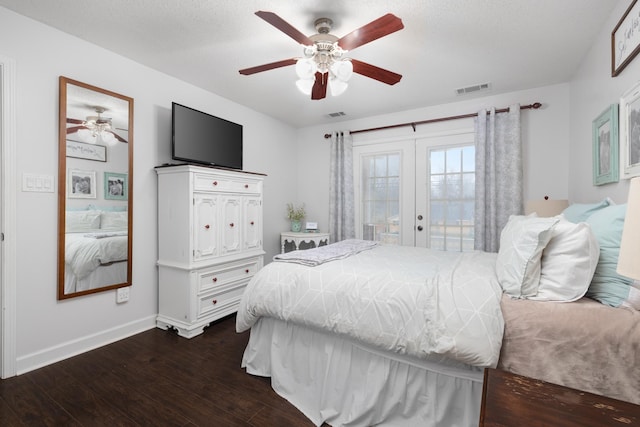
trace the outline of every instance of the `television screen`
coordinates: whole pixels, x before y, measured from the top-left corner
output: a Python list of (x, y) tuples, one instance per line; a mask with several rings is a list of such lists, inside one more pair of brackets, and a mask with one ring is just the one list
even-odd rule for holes
[(242, 169), (243, 151), (243, 129), (242, 125), (231, 122), (173, 102), (172, 107), (172, 159), (193, 163), (219, 166), (236, 169)]

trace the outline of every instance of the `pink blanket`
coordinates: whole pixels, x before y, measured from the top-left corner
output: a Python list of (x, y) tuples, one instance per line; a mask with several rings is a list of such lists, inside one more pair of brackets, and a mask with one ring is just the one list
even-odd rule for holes
[(587, 298), (572, 303), (555, 303), (512, 299), (503, 295), (501, 306), (505, 322), (505, 330), (498, 368), (537, 379), (634, 403), (640, 405), (640, 312), (629, 308), (612, 308)]

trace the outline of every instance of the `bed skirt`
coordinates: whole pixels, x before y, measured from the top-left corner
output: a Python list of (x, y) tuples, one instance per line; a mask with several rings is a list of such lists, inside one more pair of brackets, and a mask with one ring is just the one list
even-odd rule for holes
[(478, 426), (482, 388), (482, 369), (454, 362), (445, 364), (425, 363), (417, 359), (402, 358), (365, 347), (346, 338), (268, 318), (262, 318), (252, 327), (249, 341), (241, 363), (249, 374), (270, 377), (273, 390), (294, 405), (317, 426), (327, 423), (332, 426), (434, 426), (459, 427)]

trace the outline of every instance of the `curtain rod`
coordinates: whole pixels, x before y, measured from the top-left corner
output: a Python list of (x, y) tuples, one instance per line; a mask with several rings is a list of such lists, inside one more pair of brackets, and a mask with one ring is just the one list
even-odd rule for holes
[[(413, 122), (391, 125), (380, 127), (350, 131), (348, 132), (352, 134), (382, 130), (407, 126), (412, 126), (415, 133), (417, 124), (418, 125), (438, 122), (454, 120), (466, 118), (477, 117), (478, 113), (471, 113), (468, 114), (453, 116), (431, 119), (417, 122)], [(538, 109), (543, 105), (536, 101), (535, 103), (521, 106), (520, 110), (531, 109)], [(509, 112), (509, 108), (503, 108), (501, 109), (496, 109), (495, 113)], [(323, 138), (327, 139), (331, 137), (331, 134), (325, 134)]]

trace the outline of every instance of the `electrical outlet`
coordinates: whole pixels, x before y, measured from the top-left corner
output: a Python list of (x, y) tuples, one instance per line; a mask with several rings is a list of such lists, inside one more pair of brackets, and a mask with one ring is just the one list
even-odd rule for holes
[(123, 303), (129, 301), (130, 289), (129, 287), (121, 287), (116, 290), (116, 302), (119, 303)]

